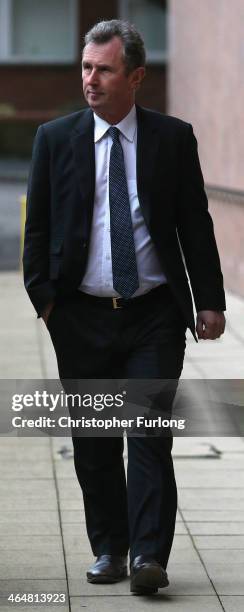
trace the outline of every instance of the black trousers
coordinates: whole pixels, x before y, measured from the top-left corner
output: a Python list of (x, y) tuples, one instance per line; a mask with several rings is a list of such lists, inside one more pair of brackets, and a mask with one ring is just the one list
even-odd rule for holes
[[(172, 434), (165, 437), (151, 436), (127, 436), (128, 455), (127, 484), (125, 474), (123, 455), (123, 437), (73, 437), (75, 470), (83, 493), (87, 531), (94, 556), (107, 553), (125, 555), (130, 548), (130, 560), (140, 554), (148, 554), (156, 559), (166, 568), (173, 540), (177, 505), (177, 492), (171, 453), (172, 447)], [(133, 305), (116, 310), (99, 300), (92, 299), (77, 291), (75, 295), (56, 304), (48, 320), (48, 327), (56, 353), (60, 379), (103, 379), (122, 378), (151, 379), (157, 378), (178, 380), (182, 371), (185, 348), (185, 336), (186, 326), (181, 313), (168, 287), (164, 286), (151, 292), (145, 300), (133, 300)], [(169, 399), (172, 404), (174, 391)]]

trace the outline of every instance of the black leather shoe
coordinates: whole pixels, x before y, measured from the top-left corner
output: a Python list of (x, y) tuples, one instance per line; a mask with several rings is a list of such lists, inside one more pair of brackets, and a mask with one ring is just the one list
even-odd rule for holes
[(169, 585), (167, 573), (160, 564), (160, 563), (151, 557), (142, 554), (136, 557), (132, 562), (130, 568), (131, 585), (130, 589), (132, 593), (144, 595), (150, 595), (157, 592), (159, 587), (163, 588)]
[(127, 556), (119, 556), (108, 554), (104, 554), (99, 556), (93, 566), (88, 570), (87, 574), (87, 578), (88, 582), (93, 583), (112, 583), (117, 582), (121, 580), (127, 576)]

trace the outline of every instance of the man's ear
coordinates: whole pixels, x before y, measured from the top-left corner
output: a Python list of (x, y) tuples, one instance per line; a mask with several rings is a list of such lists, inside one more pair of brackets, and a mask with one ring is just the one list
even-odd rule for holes
[(146, 71), (144, 67), (137, 67), (131, 74), (131, 83), (132, 89), (137, 90), (140, 86), (145, 76)]

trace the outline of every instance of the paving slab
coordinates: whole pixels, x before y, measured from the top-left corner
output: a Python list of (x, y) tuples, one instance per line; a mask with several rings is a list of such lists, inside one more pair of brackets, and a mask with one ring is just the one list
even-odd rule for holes
[(193, 438), (174, 438), (173, 448), (179, 445), (191, 449), (195, 444), (203, 446), (212, 447), (212, 446), (221, 452), (228, 453), (244, 453), (244, 439), (240, 437), (228, 436), (213, 436), (209, 437), (203, 436), (196, 436)]
[(225, 488), (213, 489), (192, 488), (186, 489), (179, 487), (178, 492), (179, 505), (182, 512), (186, 511), (205, 510), (220, 510), (218, 509), (227, 510), (244, 510), (244, 489), (229, 489)]
[[(37, 551), (44, 551), (51, 552), (56, 551), (60, 553), (62, 552), (62, 542), (60, 536), (50, 535), (33, 536), (23, 535), (18, 536), (9, 534), (7, 535), (2, 535), (0, 539), (0, 551), (21, 551), (21, 552), (26, 551), (32, 552)], [(4, 559), (6, 553), (4, 552)]]
[(61, 516), (62, 524), (82, 524), (84, 529), (85, 518), (85, 514), (83, 506), (82, 509), (80, 506), (80, 509), (76, 511), (70, 511), (72, 510), (66, 511), (61, 511)]
[(75, 470), (73, 462), (73, 460), (64, 460), (64, 459), (55, 462), (55, 469), (58, 480), (65, 480), (65, 479), (69, 480), (74, 478), (75, 476)]
[(73, 451), (73, 447), (72, 440), (69, 436), (63, 435), (65, 436), (59, 436), (58, 438), (56, 437), (51, 439), (51, 443), (53, 451), (57, 449), (55, 448), (60, 446), (60, 445), (69, 447), (69, 449)]
[(169, 576), (170, 584), (167, 590), (169, 595), (214, 595), (214, 590), (212, 584), (211, 584), (203, 566), (199, 563), (187, 563), (183, 565), (180, 563), (175, 563), (169, 562), (167, 571)]
[(215, 522), (188, 522), (187, 525), (189, 530), (192, 535), (227, 535), (225, 534), (232, 535), (244, 535), (244, 522), (224, 522), (219, 523)]
[[(35, 444), (30, 438), (5, 438), (1, 437), (0, 454), (0, 459), (2, 463), (2, 461), (15, 462), (27, 462), (32, 461), (34, 456), (36, 462), (42, 461), (46, 461), (50, 460), (50, 450), (47, 446)], [(16, 440), (14, 445), (9, 443), (9, 440)], [(31, 441), (31, 446), (27, 444)], [(7, 440), (8, 444), (4, 444)]]
[[(35, 478), (35, 480), (46, 478), (52, 479), (53, 477), (52, 466), (50, 461), (33, 461), (33, 458), (32, 461), (28, 460), (16, 462), (12, 461), (10, 462), (4, 461), (4, 469), (1, 470), (1, 479), (9, 481), (16, 478), (23, 479)], [(9, 486), (11, 486), (11, 482), (9, 482)]]
[(50, 499), (50, 497), (46, 499), (41, 497), (29, 499), (24, 498), (19, 495), (11, 496), (7, 499), (0, 499), (0, 512), (5, 511), (9, 511), (13, 509), (13, 504), (17, 504), (18, 510), (24, 511), (29, 510), (36, 511), (40, 510), (47, 511), (52, 511), (57, 510), (58, 506), (57, 505), (57, 498)]
[(11, 535), (19, 536), (24, 535), (60, 535), (60, 526), (56, 518), (54, 521), (49, 515), (50, 513), (46, 511), (46, 516), (41, 521), (36, 518), (37, 513), (33, 513), (33, 521), (23, 522), (21, 514), (17, 520), (15, 520), (9, 516), (9, 512), (6, 516), (1, 515), (0, 530), (0, 535), (5, 535), (7, 531)]
[(244, 595), (244, 586), (243, 571), (239, 569), (236, 565), (212, 564), (208, 564), (207, 568), (208, 574), (216, 590), (219, 595)]
[(81, 495), (80, 498), (75, 500), (66, 498), (64, 499), (60, 499), (59, 502), (61, 513), (65, 512), (66, 511), (81, 511), (81, 506), (83, 509), (83, 500)]
[[(170, 564), (172, 564), (172, 566), (177, 563), (181, 564), (183, 566), (186, 562), (186, 564), (195, 563), (199, 563), (199, 555), (198, 553), (192, 544), (191, 543), (191, 547), (187, 548), (181, 548), (183, 549), (175, 548), (173, 547), (170, 554)], [(171, 565), (170, 566), (169, 564), (169, 569), (171, 566)]]
[(4, 551), (4, 564), (0, 562), (0, 580), (9, 579), (44, 579), (48, 576), (51, 579), (66, 579), (63, 555), (63, 551), (58, 552), (40, 551), (32, 551), (31, 556), (29, 551), (24, 550), (14, 551)]
[(63, 535), (65, 554), (72, 554), (76, 552), (80, 552), (81, 550), (82, 555), (90, 555), (90, 562), (91, 564), (95, 561), (88, 538), (86, 535), (85, 530), (82, 536), (78, 535), (74, 532), (73, 534), (67, 533), (63, 528)]
[(180, 551), (181, 550), (191, 549), (193, 545), (193, 539), (188, 535), (175, 535), (173, 542), (172, 548), (172, 552), (175, 549)]
[(196, 546), (200, 551), (203, 549), (222, 549), (226, 550), (235, 549), (244, 549), (244, 535), (230, 535), (193, 535), (193, 540)]
[(192, 363), (185, 359), (185, 361), (181, 376), (182, 379), (197, 379), (202, 378), (202, 372), (197, 364), (197, 367)]
[(244, 596), (240, 596), (236, 595), (237, 596), (220, 596), (220, 600), (222, 604), (225, 611), (226, 612), (243, 612), (244, 606)]
[(0, 523), (12, 522), (15, 523), (20, 523), (23, 525), (33, 525), (41, 523), (45, 521), (46, 525), (48, 523), (52, 525), (59, 526), (59, 517), (57, 511), (40, 511), (33, 512), (27, 511), (23, 513), (17, 510), (13, 510), (5, 513), (2, 512), (0, 515)]
[(45, 438), (40, 438), (33, 440), (32, 439), (24, 440), (20, 438), (11, 438), (7, 437), (1, 439), (0, 455), (7, 453), (13, 458), (19, 459), (18, 458), (19, 453), (23, 453), (26, 457), (35, 450), (36, 455), (38, 459), (44, 459), (48, 451), (48, 456), (50, 456), (51, 447), (49, 439)]
[(218, 521), (219, 523), (224, 522), (244, 522), (244, 514), (243, 509), (237, 510), (227, 510), (219, 509), (215, 510), (182, 510), (182, 514), (186, 522), (214, 522)]
[(204, 564), (208, 567), (209, 564), (214, 564), (218, 565), (222, 564), (228, 567), (233, 564), (241, 564), (244, 568), (244, 549), (229, 549), (226, 555), (226, 550), (212, 549), (210, 550), (201, 550), (200, 554)]
[(44, 478), (37, 481), (36, 479), (11, 480), (11, 487), (7, 480), (0, 480), (0, 497), (8, 495), (14, 497), (17, 495), (22, 494), (24, 497), (33, 499), (39, 497), (44, 497), (53, 499), (53, 495), (55, 494), (55, 485), (53, 480)]
[(238, 452), (244, 452), (244, 438), (236, 437), (230, 437), (224, 436), (226, 437), (211, 437), (211, 443), (222, 452), (234, 452), (235, 454)]
[[(98, 601), (95, 597), (71, 597), (71, 612), (79, 612), (83, 608), (90, 612), (100, 612), (104, 609), (107, 612), (126, 612), (124, 610), (138, 612), (150, 612), (156, 610), (166, 612), (197, 612), (222, 612), (222, 608), (217, 598), (213, 596), (170, 596), (165, 594), (165, 590), (161, 590), (155, 595), (150, 597), (146, 596), (137, 597), (132, 595), (116, 597), (103, 595)], [(228, 612), (234, 612), (234, 610), (227, 611)]]
[(194, 466), (194, 469), (187, 468), (184, 466), (175, 464), (175, 471), (177, 482), (179, 482), (180, 487), (191, 488), (219, 488), (228, 487), (231, 489), (238, 488), (236, 489), (244, 488), (244, 470), (228, 470), (230, 469), (216, 471), (212, 469), (199, 471)]
[(209, 439), (194, 437), (190, 438), (190, 437), (185, 438), (175, 437), (173, 441), (173, 450), (172, 454), (174, 459), (191, 458), (200, 458), (215, 457), (216, 455), (214, 451), (214, 448)]
[(37, 594), (46, 593), (65, 593), (67, 601), (67, 594), (66, 581), (61, 579), (59, 580), (54, 580), (44, 579), (46, 580), (32, 579), (28, 580), (28, 579), (19, 580), (15, 579), (9, 579), (7, 580), (0, 580), (0, 595), (1, 599), (7, 598), (12, 593), (23, 595), (23, 594), (28, 593), (39, 593)]
[(58, 479), (58, 483), (57, 484), (58, 488), (59, 496), (62, 500), (69, 499), (73, 499), (78, 500), (82, 499), (82, 494), (78, 481), (74, 479)]
[(109, 596), (115, 596), (119, 598), (124, 595), (130, 595), (130, 581), (128, 577), (121, 581), (117, 583), (111, 584), (92, 584), (87, 582), (86, 575), (87, 569), (90, 567), (86, 563), (81, 566), (80, 570), (80, 574), (77, 578), (73, 578), (70, 570), (68, 573), (69, 591), (70, 597), (75, 596), (87, 596), (93, 599), (98, 597)]
[(213, 470), (218, 473), (222, 471), (226, 473), (233, 471), (238, 475), (243, 472), (244, 466), (244, 453), (240, 453), (236, 458), (236, 455), (226, 456), (213, 457), (195, 458), (194, 459), (188, 458), (187, 459), (183, 458), (179, 459), (175, 458), (174, 463), (176, 471), (180, 472), (181, 471), (185, 472), (186, 470), (191, 471), (191, 474), (198, 473), (204, 474), (204, 472), (208, 474), (208, 470)]

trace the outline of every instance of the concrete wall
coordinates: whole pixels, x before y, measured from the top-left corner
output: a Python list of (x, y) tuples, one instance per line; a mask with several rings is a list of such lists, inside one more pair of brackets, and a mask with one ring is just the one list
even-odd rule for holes
[[(206, 183), (235, 190), (244, 190), (244, 9), (244, 0), (203, 0), (169, 0), (169, 52), (167, 112), (192, 123), (198, 142), (200, 159)], [(244, 198), (240, 198), (240, 202), (210, 200), (210, 209), (214, 222), (216, 236), (220, 254), (226, 287), (244, 297)]]
[(214, 222), (215, 234), (218, 246), (224, 278), (226, 288), (235, 294), (244, 297), (244, 250), (243, 246), (244, 242), (244, 198), (242, 203), (220, 200), (216, 201), (209, 198), (209, 209)]
[(244, 173), (243, 168), (244, 152), (244, 0), (203, 0), (170, 0), (169, 45), (168, 112), (192, 123), (199, 142), (199, 147), (205, 179), (209, 183), (236, 189), (244, 189)]

